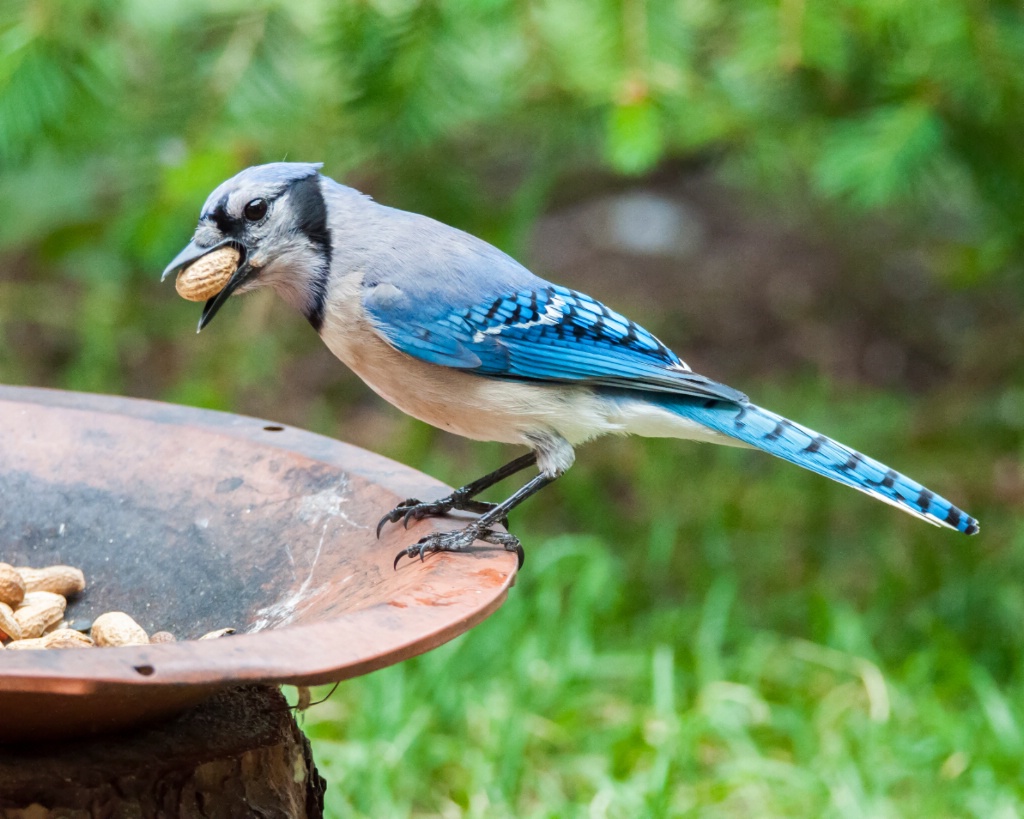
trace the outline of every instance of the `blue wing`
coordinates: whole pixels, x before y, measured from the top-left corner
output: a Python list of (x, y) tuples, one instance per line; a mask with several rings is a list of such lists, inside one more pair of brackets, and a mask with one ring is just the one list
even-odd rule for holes
[(493, 378), (555, 382), (648, 390), (738, 401), (747, 399), (742, 393), (697, 374), (648, 331), (586, 295), (538, 279), (511, 293), (432, 316), (427, 310), (411, 309), (404, 299), (372, 297), (363, 301), (379, 332), (398, 350), (434, 364), (470, 370)]

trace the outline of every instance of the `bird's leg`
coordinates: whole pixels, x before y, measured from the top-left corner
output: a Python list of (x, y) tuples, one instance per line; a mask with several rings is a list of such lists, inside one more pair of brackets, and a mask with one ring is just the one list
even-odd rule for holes
[(432, 502), (423, 502), (414, 498), (408, 498), (380, 519), (377, 528), (378, 539), (385, 523), (393, 523), (402, 519), (406, 529), (410, 521), (433, 516), (442, 516), (453, 510), (467, 511), (486, 514), (496, 508), (495, 504), (472, 500), (476, 495), (504, 479), (536, 463), (537, 457), (536, 453), (531, 451), (496, 470), (454, 491), (448, 496)]
[(395, 568), (403, 556), (413, 558), (417, 556), (422, 560), (427, 552), (450, 551), (460, 551), (471, 545), (476, 539), (502, 546), (505, 550), (517, 552), (520, 568), (523, 563), (524, 555), (520, 540), (507, 532), (497, 532), (490, 528), (493, 524), (503, 521), (511, 510), (532, 495), (555, 480), (558, 475), (549, 475), (542, 473), (534, 478), (503, 502), (494, 506), (463, 529), (450, 532), (436, 533), (429, 535), (398, 553), (394, 561)]

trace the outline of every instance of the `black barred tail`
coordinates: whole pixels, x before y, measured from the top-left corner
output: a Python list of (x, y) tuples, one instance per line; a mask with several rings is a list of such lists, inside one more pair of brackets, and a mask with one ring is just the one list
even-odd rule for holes
[(979, 529), (978, 522), (948, 501), (906, 476), (825, 436), (753, 404), (722, 401), (696, 401), (692, 399), (667, 397), (658, 402), (675, 413), (724, 434), (882, 500), (937, 525), (949, 527), (968, 534), (976, 534)]

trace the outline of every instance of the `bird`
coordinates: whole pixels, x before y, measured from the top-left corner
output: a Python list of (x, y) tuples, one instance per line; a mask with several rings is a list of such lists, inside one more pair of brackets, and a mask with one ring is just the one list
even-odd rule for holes
[[(507, 531), (508, 513), (571, 468), (577, 445), (606, 434), (678, 438), (759, 449), (897, 507), (932, 524), (971, 535), (979, 531), (978, 521), (917, 481), (826, 436), (753, 403), (745, 393), (697, 373), (649, 331), (588, 295), (545, 280), (486, 241), (426, 216), (386, 206), (322, 173), (322, 163), (279, 162), (249, 167), (216, 187), (204, 204), (192, 240), (163, 271), (164, 280), (221, 247), (234, 247), (239, 263), (221, 291), (205, 302), (196, 332), (207, 326), (230, 296), (268, 287), (305, 317), (331, 352), (382, 398), (419, 420), (470, 439), (524, 445), (527, 453), (434, 501), (408, 498), (379, 519), (377, 537), (385, 525), (465, 511), (478, 515), (460, 529), (429, 534), (397, 553), (393, 564), (432, 553), (463, 551), (479, 540), (516, 553), (521, 567), (524, 553), (520, 540)], [(532, 467), (537, 473), (501, 503), (489, 503), (478, 498), (489, 486)]]

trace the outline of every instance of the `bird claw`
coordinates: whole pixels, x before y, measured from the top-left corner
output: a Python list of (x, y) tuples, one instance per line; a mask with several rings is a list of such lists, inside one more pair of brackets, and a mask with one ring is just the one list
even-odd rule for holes
[(376, 528), (376, 536), (379, 540), (381, 531), (386, 523), (394, 523), (405, 517), (404, 526), (408, 529), (408, 517), (419, 507), (425, 505), (416, 498), (408, 498), (399, 504), (382, 517), (379, 521)]
[[(378, 523), (376, 530), (376, 535), (378, 539), (385, 524), (402, 521), (404, 528), (408, 528), (410, 521), (416, 521), (429, 517), (443, 516), (452, 510), (467, 511), (480, 514), (484, 514), (494, 508), (496, 504), (468, 499), (461, 497), (456, 492), (449, 496), (432, 502), (424, 502), (414, 498), (407, 499), (383, 516)], [(499, 522), (507, 528), (508, 524), (507, 517), (503, 517)]]
[(506, 532), (498, 532), (488, 529), (482, 529), (473, 523), (461, 530), (430, 534), (397, 553), (392, 567), (396, 569), (402, 557), (418, 558), (423, 561), (427, 553), (447, 551), (461, 551), (471, 545), (475, 540), (479, 540), (501, 546), (506, 550), (515, 552), (518, 559), (518, 568), (522, 568), (524, 561), (524, 550), (518, 538)]

